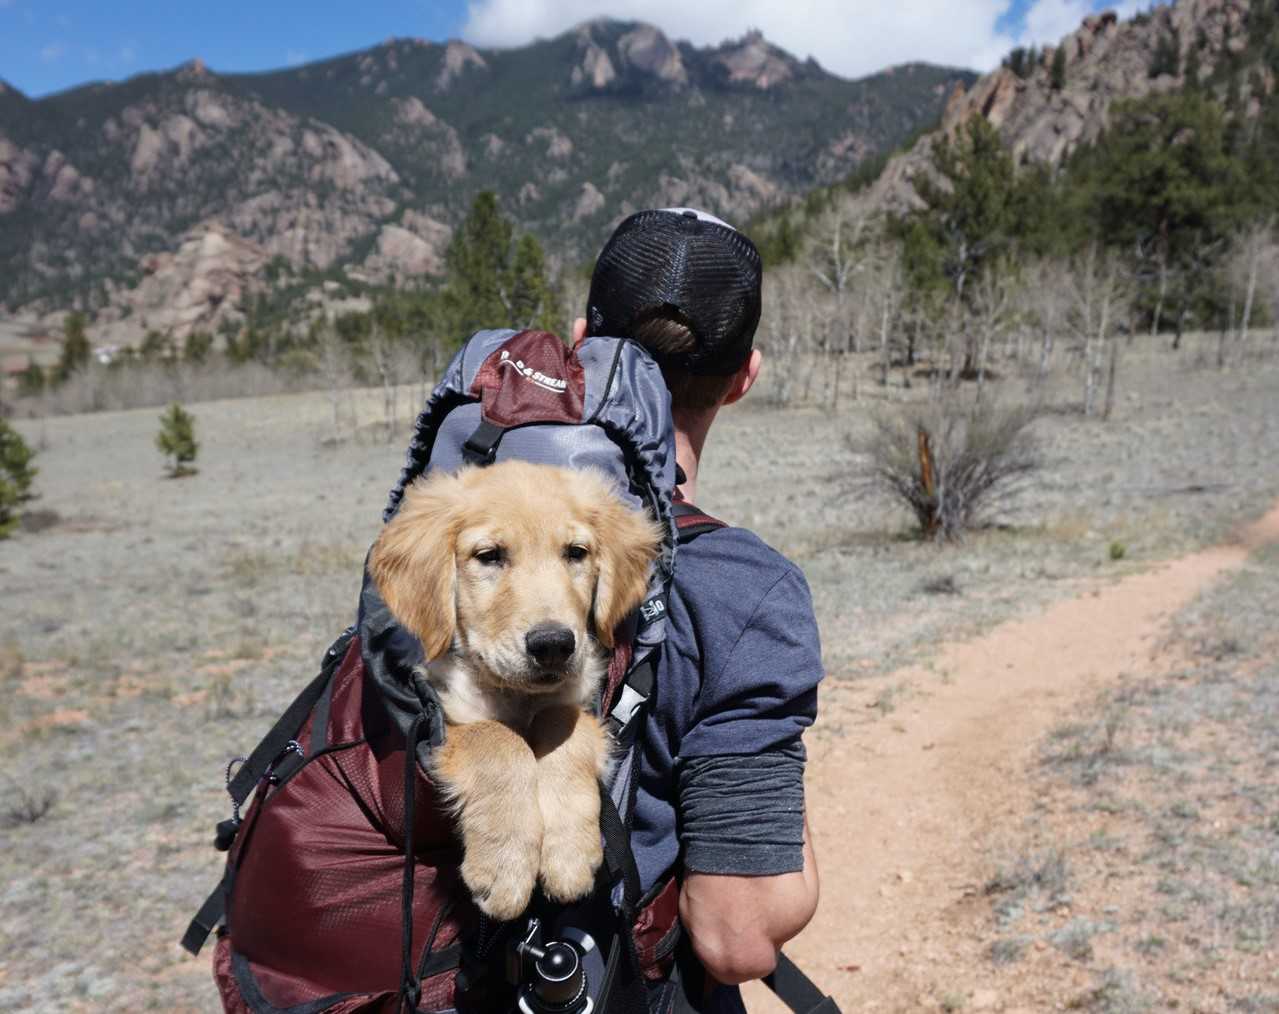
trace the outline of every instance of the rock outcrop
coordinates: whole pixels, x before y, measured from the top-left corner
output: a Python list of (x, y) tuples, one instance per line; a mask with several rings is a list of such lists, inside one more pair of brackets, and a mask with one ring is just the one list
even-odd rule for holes
[(420, 212), (409, 211), (404, 213), (400, 224), (385, 224), (379, 231), (374, 250), (363, 263), (363, 273), (372, 280), (379, 282), (401, 282), (426, 275), (439, 275), (444, 269), (444, 257), (451, 235), (449, 227)]
[(459, 40), (450, 40), (446, 45), (439, 71), (434, 82), (436, 91), (443, 92), (448, 91), (465, 73), (468, 69), (485, 70), (488, 65), (484, 58), (471, 46)]
[(730, 83), (741, 85), (749, 85), (761, 90), (768, 90), (792, 79), (795, 75), (796, 62), (793, 57), (769, 43), (759, 31), (752, 31), (737, 42), (728, 44), (720, 48), (714, 60), (725, 72)]
[(135, 345), (148, 331), (155, 330), (181, 341), (195, 331), (212, 331), (224, 324), (243, 321), (246, 296), (262, 285), (260, 274), (271, 255), (266, 250), (239, 237), (234, 231), (218, 223), (207, 223), (188, 232), (173, 252), (146, 255), (140, 262), (141, 279), (133, 289), (121, 288), (115, 295), (111, 308), (99, 315), (95, 328), (95, 340), (104, 344)]
[(617, 49), (625, 67), (631, 68), (671, 85), (682, 86), (688, 84), (689, 76), (679, 50), (660, 30), (648, 25), (642, 25), (621, 36), (617, 43)]
[[(1141, 17), (1122, 23), (1112, 11), (1084, 17), (1079, 28), (1052, 46), (1040, 50), (1037, 61), (1020, 75), (1003, 66), (964, 89), (961, 85), (950, 95), (937, 133), (923, 137), (911, 151), (893, 158), (869, 194), (870, 207), (901, 211), (919, 204), (910, 181), (917, 173), (927, 171), (935, 136), (954, 136), (971, 117), (981, 116), (998, 129), (1017, 161), (1057, 165), (1076, 148), (1095, 139), (1108, 125), (1112, 102), (1179, 88), (1185, 79), (1164, 74), (1153, 78), (1149, 72), (1157, 45), (1170, 39), (1179, 40), (1182, 69), (1191, 46), (1197, 47), (1202, 75), (1206, 76), (1217, 63), (1242, 47), (1249, 0), (1181, 0), (1172, 6), (1158, 7)], [(1064, 51), (1064, 83), (1055, 89), (1051, 70), (1058, 48)]]

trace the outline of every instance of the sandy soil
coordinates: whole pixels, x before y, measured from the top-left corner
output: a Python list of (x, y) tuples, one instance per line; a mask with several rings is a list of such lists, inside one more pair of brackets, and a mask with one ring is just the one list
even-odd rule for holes
[[(1011, 818), (1033, 810), (1032, 785), (1025, 775), (1044, 736), (1056, 723), (1088, 707), (1101, 689), (1168, 663), (1156, 650), (1169, 619), (1226, 573), (1240, 567), (1254, 549), (1279, 539), (1278, 504), (1265, 517), (1243, 530), (1236, 541), (1178, 558), (1153, 570), (1087, 591), (1027, 619), (1006, 623), (978, 639), (944, 648), (928, 668), (903, 671), (853, 687), (838, 685), (822, 697), (823, 714), (853, 716), (873, 705), (888, 683), (910, 685), (914, 694), (909, 706), (851, 736), (823, 738), (810, 754), (809, 802), (824, 891), (818, 917), (787, 950), (847, 1010), (903, 1011), (945, 1009), (1049, 1010), (1086, 987), (1086, 973), (1062, 961), (1066, 974), (1001, 981), (997, 990), (968, 923), (990, 868), (988, 857)], [(751, 989), (751, 1010), (783, 1010), (763, 989)]]

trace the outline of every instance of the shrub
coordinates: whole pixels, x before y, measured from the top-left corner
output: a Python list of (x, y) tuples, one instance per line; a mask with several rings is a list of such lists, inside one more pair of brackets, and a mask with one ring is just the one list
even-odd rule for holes
[(870, 484), (910, 508), (924, 538), (954, 540), (1007, 502), (1038, 464), (1029, 428), (1036, 413), (1028, 407), (1001, 407), (987, 403), (965, 408), (948, 395), (925, 406), (913, 405), (875, 416), (873, 433), (867, 444), (853, 447), (870, 457)]
[(173, 402), (160, 417), (161, 428), (156, 437), (157, 448), (166, 456), (170, 477), (177, 478), (195, 474), (197, 470), (190, 465), (196, 458), (199, 446), (194, 435), (195, 420), (193, 415), (182, 408), (179, 403)]
[(4, 418), (0, 416), (0, 538), (7, 538), (20, 522), (19, 505), (32, 498), (30, 487), (37, 471), (31, 464), (34, 454), (20, 435)]
[(1126, 544), (1118, 539), (1110, 543), (1108, 551), (1109, 557), (1112, 561), (1118, 561), (1122, 560), (1126, 557), (1127, 549)]
[(57, 801), (57, 792), (49, 789), (28, 789), (12, 779), (8, 779), (13, 791), (0, 812), (0, 826), (10, 829), (38, 822), (50, 812)]
[(86, 319), (84, 314), (77, 311), (67, 315), (64, 324), (64, 339), (59, 359), (54, 369), (54, 378), (57, 383), (63, 383), (75, 373), (88, 366), (92, 357), (92, 346), (86, 332)]

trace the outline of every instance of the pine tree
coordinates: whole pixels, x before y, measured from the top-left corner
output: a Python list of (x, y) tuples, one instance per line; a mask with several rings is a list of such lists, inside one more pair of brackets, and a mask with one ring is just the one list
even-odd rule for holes
[(190, 362), (201, 364), (206, 361), (213, 347), (214, 341), (213, 335), (205, 331), (195, 331), (190, 334), (186, 340), (183, 352), (184, 358)]
[(933, 149), (933, 165), (941, 183), (922, 175), (916, 177), (915, 187), (928, 208), (917, 215), (929, 240), (920, 235), (913, 242), (915, 249), (943, 273), (957, 299), (964, 300), (973, 281), (993, 255), (1017, 229), (1017, 182), (1012, 158), (993, 126), (980, 116), (972, 117), (956, 140), (940, 139)]
[(37, 471), (30, 463), (34, 455), (20, 434), (0, 415), (0, 538), (7, 538), (17, 526), (20, 520), (19, 509), (20, 505), (31, 498), (30, 487)]
[(512, 326), (556, 332), (562, 326), (560, 299), (547, 277), (544, 253), (540, 244), (531, 234), (525, 234), (517, 241), (511, 272), (510, 297), (510, 321)]
[(54, 374), (55, 381), (59, 383), (65, 382), (74, 373), (88, 365), (92, 354), (92, 348), (86, 333), (86, 319), (83, 313), (76, 311), (67, 315), (64, 322), (64, 338), (60, 357), (55, 367)]
[(1175, 77), (1179, 75), (1181, 67), (1179, 34), (1173, 29), (1166, 34), (1161, 35), (1156, 45), (1156, 49), (1148, 69), (1148, 77), (1155, 78), (1165, 75)]
[(1055, 49), (1051, 69), (1051, 86), (1053, 90), (1060, 91), (1064, 88), (1066, 81), (1066, 56), (1064, 46), (1059, 44)]
[(441, 296), (448, 328), (457, 336), (464, 336), (481, 328), (503, 326), (510, 320), (509, 294), (505, 288), (509, 281), (513, 227), (500, 213), (495, 193), (484, 191), (477, 196), (467, 217), (455, 235), (446, 253), (448, 283)]
[(160, 430), (156, 436), (156, 446), (165, 456), (170, 478), (178, 478), (196, 474), (196, 469), (190, 465), (196, 458), (199, 446), (195, 438), (195, 417), (181, 407), (179, 403), (173, 402), (160, 417)]
[(554, 331), (561, 327), (559, 298), (547, 275), (544, 253), (535, 238), (525, 235), (516, 240), (514, 226), (501, 215), (495, 194), (485, 191), (476, 197), (467, 218), (455, 234), (446, 254), (448, 281), (438, 298), (437, 311), (439, 328), (457, 340), (484, 327), (529, 326)]

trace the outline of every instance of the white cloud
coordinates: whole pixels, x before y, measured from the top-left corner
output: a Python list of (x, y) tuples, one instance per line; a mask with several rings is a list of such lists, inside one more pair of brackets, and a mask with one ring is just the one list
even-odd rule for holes
[[(1033, 0), (1020, 31), (996, 30), (996, 24), (1009, 10), (1013, 0), (891, 0), (887, 3), (851, 3), (847, 0), (792, 0), (784, 4), (771, 0), (704, 0), (694, 5), (685, 0), (469, 0), (463, 36), (477, 45), (508, 46), (555, 35), (585, 20), (603, 16), (654, 23), (670, 35), (700, 45), (716, 44), (757, 27), (769, 40), (800, 57), (814, 56), (826, 69), (848, 77), (864, 76), (892, 65), (916, 60), (988, 70), (1015, 45), (1054, 43), (1076, 27), (1093, 6), (1088, 0)], [(1125, 15), (1145, 5), (1138, 0), (1126, 0), (1119, 7)]]
[(285, 60), (287, 66), (297, 66), (306, 62), (308, 58), (306, 53), (302, 51), (294, 49), (289, 49), (286, 54)]
[(51, 63), (58, 61), (66, 54), (66, 48), (65, 44), (58, 42), (53, 42), (43, 46), (39, 52), (39, 56), (42, 62)]
[(131, 65), (136, 62), (137, 56), (136, 46), (131, 43), (123, 46), (117, 51), (117, 58), (120, 63), (127, 65)]

